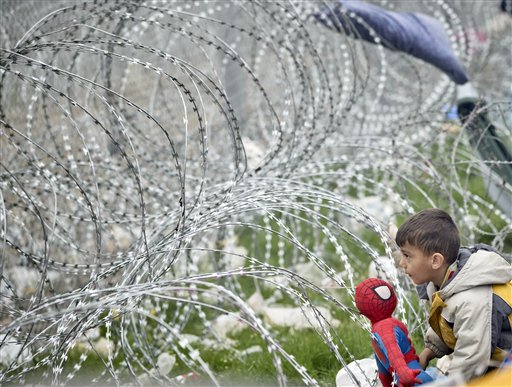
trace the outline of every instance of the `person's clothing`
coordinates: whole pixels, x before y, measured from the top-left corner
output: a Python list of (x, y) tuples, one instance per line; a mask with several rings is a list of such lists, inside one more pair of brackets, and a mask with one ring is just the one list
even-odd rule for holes
[[(408, 335), (407, 329), (400, 321), (393, 318), (389, 318), (374, 324), (372, 328), (372, 344), (377, 365), (379, 377), (384, 387), (395, 385), (398, 386), (403, 386), (419, 385), (418, 383), (414, 384), (402, 384), (397, 372), (393, 378), (394, 368), (397, 367), (394, 360), (398, 357), (403, 357), (407, 368), (420, 371), (416, 377), (422, 384), (433, 381), (432, 377), (422, 369)], [(390, 325), (393, 332), (393, 341), (395, 341), (400, 351), (399, 355), (393, 353), (393, 346), (386, 345), (386, 338), (378, 333), (382, 331), (382, 323)]]
[(453, 359), (447, 373), (462, 373), (467, 380), (484, 373), (491, 363), (491, 359), (499, 360), (500, 354), (506, 353), (512, 346), (512, 268), (509, 262), (486, 245), (478, 245), (472, 248), (461, 248), (456, 262), (449, 268), (444, 283), (438, 291), (432, 283), (428, 284), (427, 291), (431, 304), (428, 330), (425, 339), (425, 346), (431, 349), (438, 358), (453, 352)]
[[(433, 381), (439, 382), (447, 378), (447, 376), (440, 371), (437, 367), (427, 367), (425, 370), (426, 373), (431, 377)], [(462, 380), (461, 383), (463, 382)]]
[(325, 4), (320, 11), (315, 13), (314, 17), (326, 27), (349, 36), (367, 41), (375, 44), (377, 36), (384, 47), (406, 53), (433, 65), (449, 76), (451, 80), (460, 85), (467, 83), (470, 79), (453, 49), (450, 39), (443, 26), (438, 20), (426, 14), (415, 12), (394, 12), (373, 4), (362, 1), (346, 0), (338, 0), (337, 2)]
[(512, 15), (512, 0), (502, 0), (500, 4), (500, 8), (502, 11)]

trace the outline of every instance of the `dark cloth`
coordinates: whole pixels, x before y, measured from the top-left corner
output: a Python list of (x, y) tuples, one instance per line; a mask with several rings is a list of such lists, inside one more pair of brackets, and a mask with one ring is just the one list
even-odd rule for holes
[(508, 13), (512, 15), (512, 0), (502, 0), (500, 6), (501, 10), (504, 12)]
[[(465, 84), (469, 79), (464, 69), (453, 51), (448, 37), (441, 23), (427, 15), (419, 13), (388, 11), (380, 7), (360, 1), (352, 0), (340, 0), (330, 7), (325, 7), (319, 12), (315, 14), (316, 19), (326, 26), (341, 33), (370, 42), (375, 44), (375, 40), (370, 33), (370, 29), (374, 30), (380, 39), (384, 47), (404, 52), (433, 65), (449, 76), (457, 84)], [(359, 17), (365, 22), (361, 23), (355, 19)]]

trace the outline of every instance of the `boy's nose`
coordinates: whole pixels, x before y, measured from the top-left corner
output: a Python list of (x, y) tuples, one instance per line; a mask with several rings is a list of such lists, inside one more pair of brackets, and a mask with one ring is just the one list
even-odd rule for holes
[(399, 266), (404, 269), (405, 269), (406, 265), (406, 259), (405, 261), (404, 257), (401, 257), (399, 262)]

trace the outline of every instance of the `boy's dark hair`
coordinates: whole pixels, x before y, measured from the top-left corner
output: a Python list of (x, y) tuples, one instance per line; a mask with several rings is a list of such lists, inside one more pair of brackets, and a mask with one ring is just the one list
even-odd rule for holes
[(428, 255), (435, 253), (439, 253), (443, 255), (447, 263), (450, 264), (456, 260), (460, 246), (460, 241), (458, 229), (449, 214), (442, 210), (434, 208), (430, 208), (419, 212), (407, 219), (398, 229), (395, 240), (399, 247), (403, 247), (407, 243), (422, 250), (422, 252)]

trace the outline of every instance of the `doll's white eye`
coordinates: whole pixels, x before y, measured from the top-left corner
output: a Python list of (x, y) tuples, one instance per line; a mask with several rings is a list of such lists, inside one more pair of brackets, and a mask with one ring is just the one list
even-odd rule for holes
[(379, 286), (373, 289), (381, 299), (386, 300), (390, 298), (391, 297), (391, 293), (390, 289), (386, 286), (382, 285), (384, 286)]

